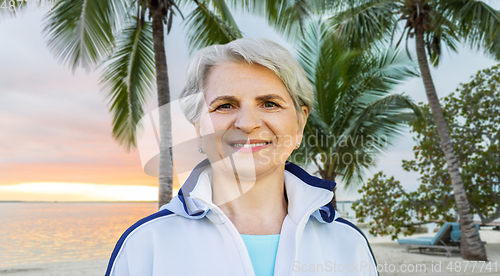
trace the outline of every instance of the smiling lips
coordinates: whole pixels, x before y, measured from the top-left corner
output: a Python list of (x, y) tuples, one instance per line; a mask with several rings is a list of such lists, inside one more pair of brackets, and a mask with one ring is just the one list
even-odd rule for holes
[(249, 140), (251, 141), (245, 140), (238, 140), (230, 142), (229, 145), (234, 149), (238, 151), (247, 152), (255, 152), (267, 147), (272, 142), (270, 141), (254, 139)]

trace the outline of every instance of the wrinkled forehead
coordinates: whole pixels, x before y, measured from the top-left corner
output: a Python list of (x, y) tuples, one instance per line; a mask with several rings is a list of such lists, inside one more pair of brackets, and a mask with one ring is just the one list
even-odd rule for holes
[(258, 64), (238, 63), (223, 63), (213, 67), (206, 80), (205, 89), (203, 89), (205, 101), (209, 105), (214, 99), (225, 98), (228, 100), (256, 100), (260, 101), (271, 100), (279, 100), (283, 104), (294, 104), (294, 100), (282, 80), (271, 70), (264, 66)]
[[(271, 70), (259, 64), (233, 63), (223, 63), (212, 67), (207, 77), (204, 90), (208, 92), (217, 92), (221, 90), (227, 93), (232, 92), (238, 89), (243, 90), (246, 92), (253, 92), (251, 91), (267, 93), (272, 92), (289, 94), (285, 85), (279, 77)], [(210, 94), (206, 94), (207, 98)]]

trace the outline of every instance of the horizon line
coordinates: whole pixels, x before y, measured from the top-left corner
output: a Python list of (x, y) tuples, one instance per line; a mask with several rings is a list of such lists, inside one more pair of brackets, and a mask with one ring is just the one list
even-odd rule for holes
[(149, 201), (143, 201), (145, 200), (137, 201), (35, 201), (15, 200), (0, 200), (0, 203), (157, 203), (158, 201), (159, 200)]

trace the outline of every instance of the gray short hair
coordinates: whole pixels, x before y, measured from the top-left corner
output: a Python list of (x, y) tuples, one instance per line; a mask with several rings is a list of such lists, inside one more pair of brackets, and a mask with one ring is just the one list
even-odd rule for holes
[(187, 77), (186, 84), (181, 93), (179, 98), (180, 106), (188, 121), (194, 124), (199, 121), (203, 105), (203, 98), (206, 78), (211, 67), (226, 62), (256, 64), (266, 67), (271, 70), (281, 79), (294, 102), (297, 112), (302, 112), (301, 106), (306, 106), (310, 112), (314, 102), (314, 90), (306, 75), (305, 71), (302, 67), (285, 48), (270, 40), (263, 38), (241, 38), (224, 45), (213, 45), (200, 50), (193, 57), (188, 67), (186, 75)]

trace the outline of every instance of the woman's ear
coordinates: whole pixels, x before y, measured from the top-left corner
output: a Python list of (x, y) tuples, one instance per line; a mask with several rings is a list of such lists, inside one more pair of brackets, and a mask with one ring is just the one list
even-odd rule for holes
[(299, 112), (298, 117), (298, 130), (297, 128), (298, 142), (300, 143), (302, 139), (303, 135), (303, 134), (309, 113), (309, 111), (307, 107), (306, 106), (302, 106), (302, 112)]
[(306, 124), (307, 123), (307, 119), (309, 114), (309, 111), (307, 107), (306, 106), (302, 106), (302, 113), (298, 116), (302, 117), (299, 120), (299, 127), (301, 132), (303, 132)]

